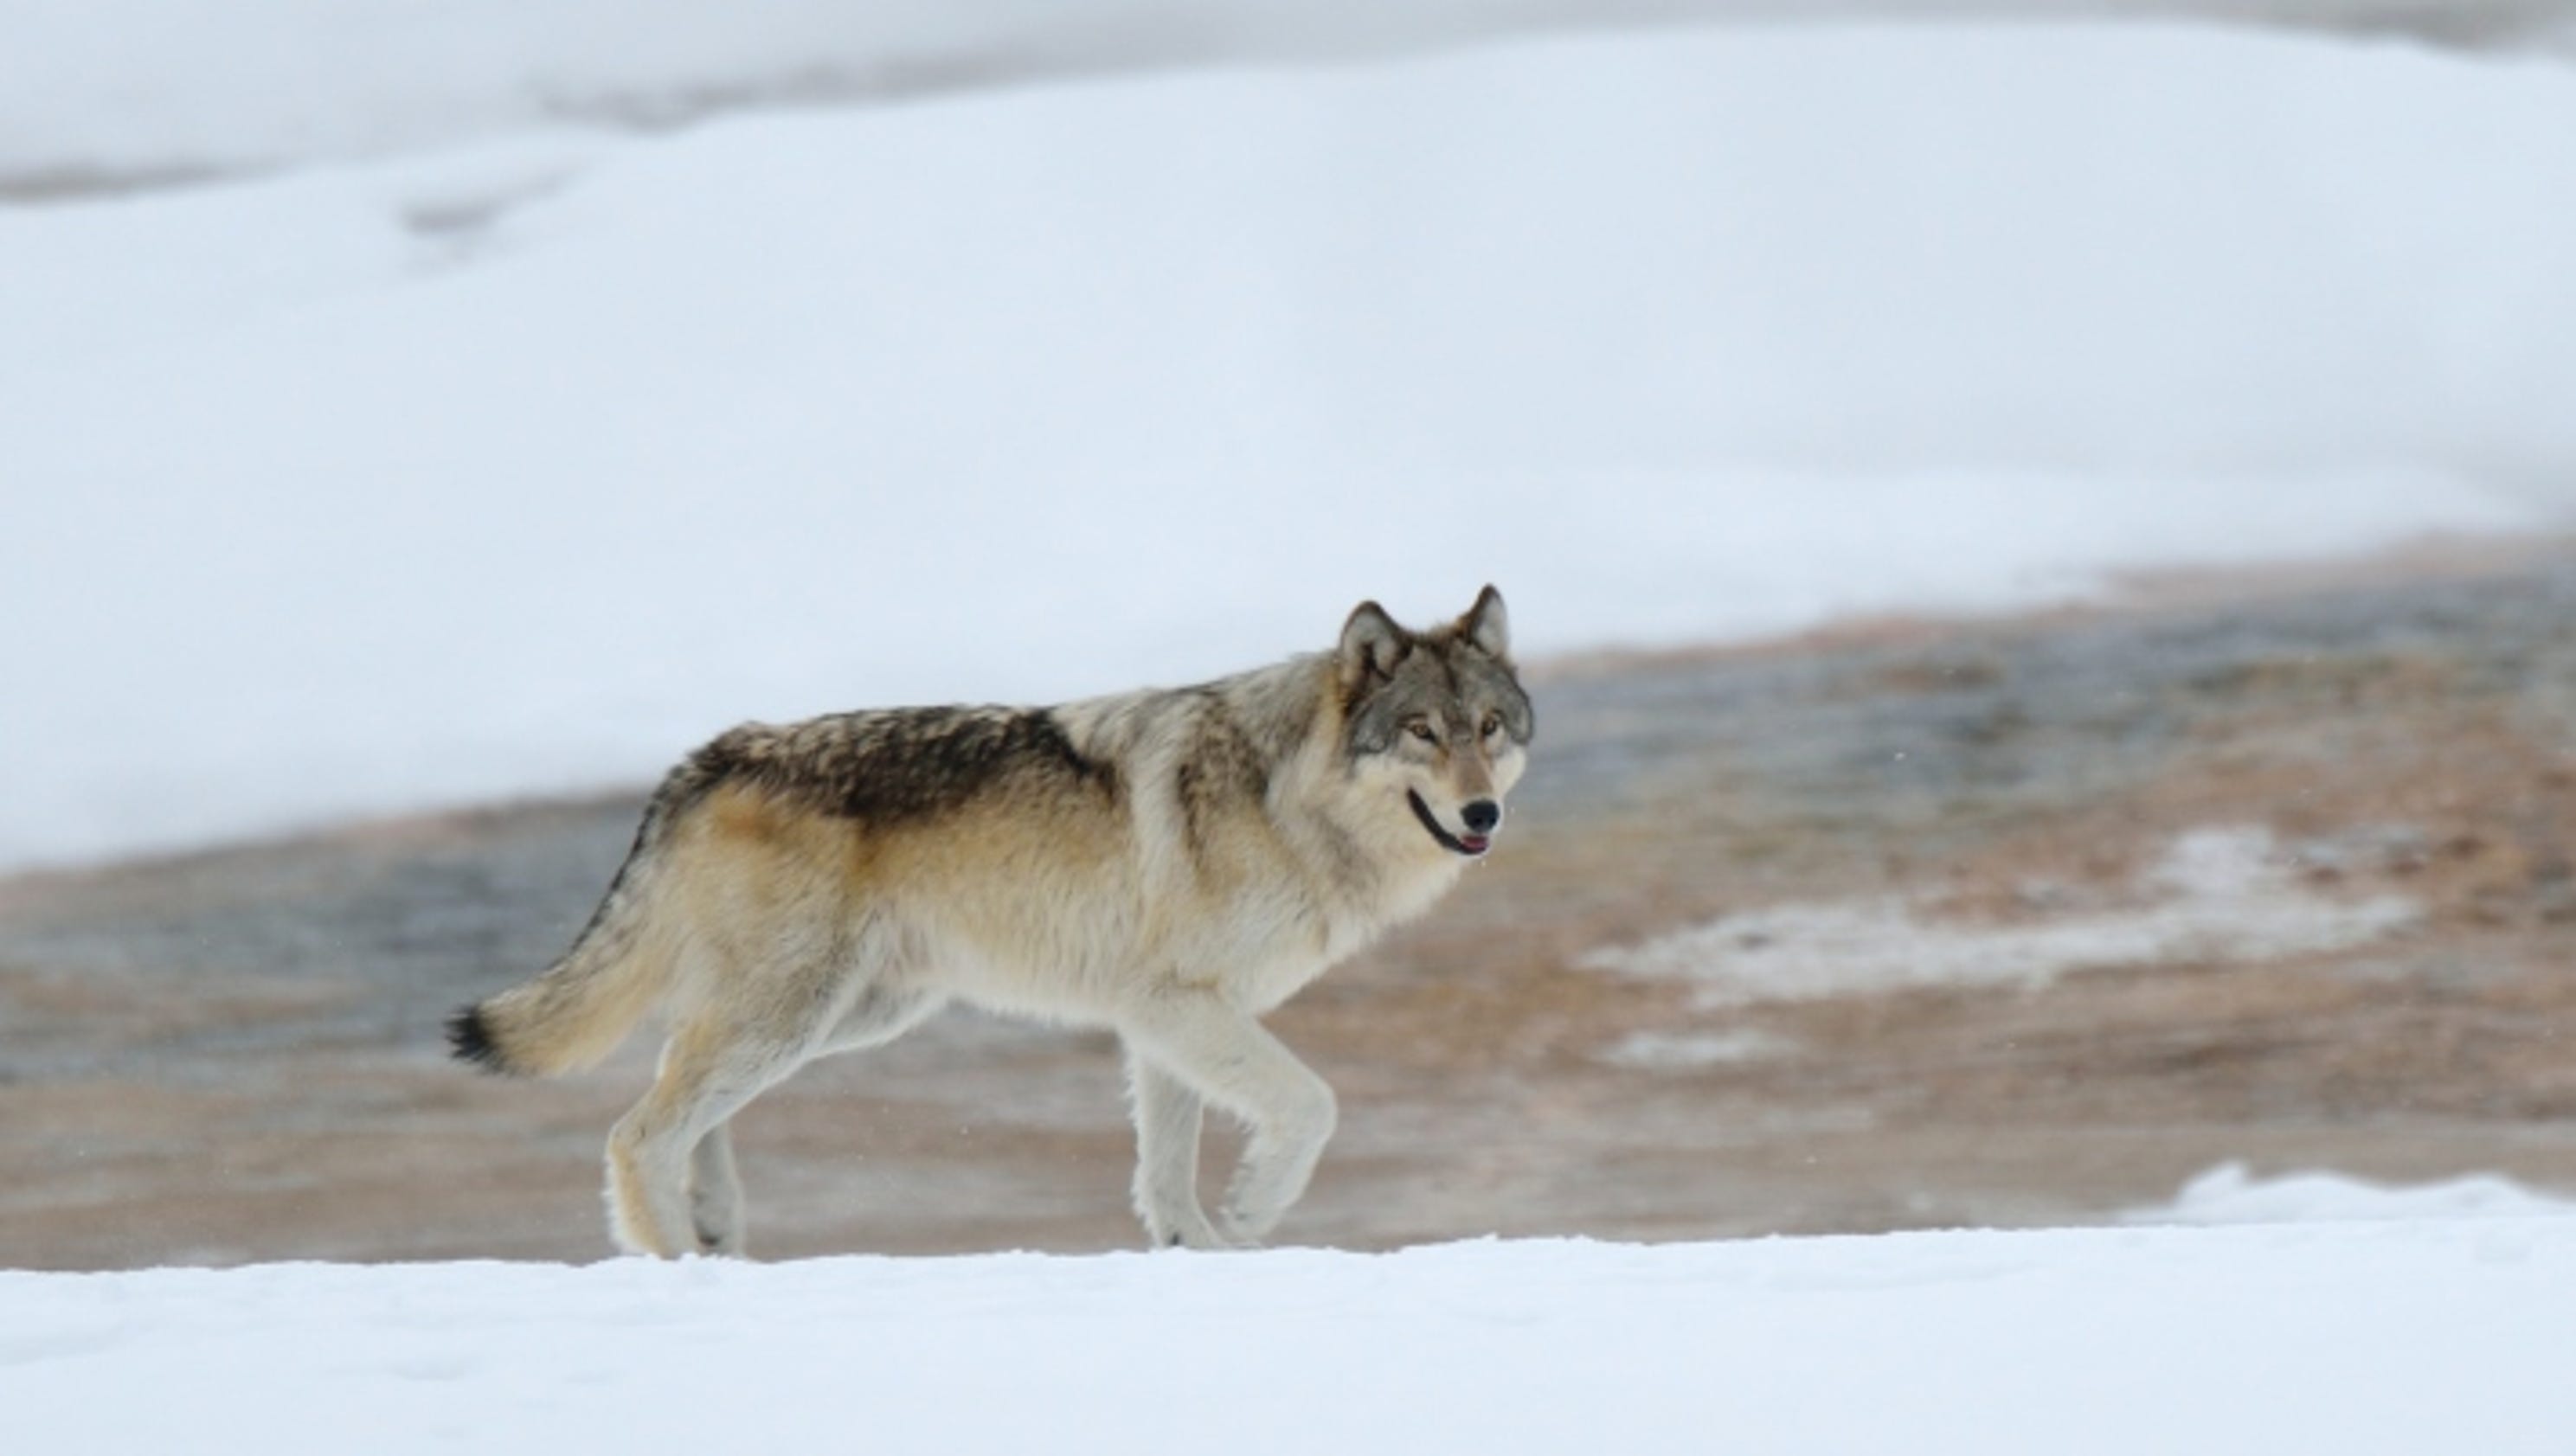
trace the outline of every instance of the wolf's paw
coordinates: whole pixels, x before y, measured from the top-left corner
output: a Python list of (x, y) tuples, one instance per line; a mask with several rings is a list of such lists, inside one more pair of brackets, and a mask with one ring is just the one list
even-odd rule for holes
[(1230, 1235), (1202, 1215), (1150, 1229), (1157, 1248), (1182, 1248), (1206, 1251), (1248, 1249), (1258, 1245)]
[(1267, 1246), (1271, 1233), (1282, 1221), (1285, 1209), (1263, 1213), (1248, 1212), (1230, 1200), (1216, 1212), (1213, 1222), (1215, 1231), (1228, 1247), (1251, 1249)]
[(740, 1257), (744, 1256), (744, 1231), (743, 1202), (738, 1184), (722, 1186), (702, 1185), (692, 1190), (691, 1230), (695, 1243), (695, 1252), (719, 1256)]

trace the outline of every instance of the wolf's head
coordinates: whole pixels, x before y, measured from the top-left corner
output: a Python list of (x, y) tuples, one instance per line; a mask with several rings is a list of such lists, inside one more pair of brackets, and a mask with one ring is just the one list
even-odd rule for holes
[(1363, 792), (1401, 797), (1432, 843), (1462, 857), (1482, 856), (1503, 820), (1503, 798), (1521, 775), (1534, 726), (1532, 710), (1509, 656), (1508, 618), (1502, 596), (1489, 584), (1465, 616), (1420, 634), (1397, 625), (1375, 601), (1362, 603), (1347, 619), (1335, 657), (1344, 723), (1342, 750)]

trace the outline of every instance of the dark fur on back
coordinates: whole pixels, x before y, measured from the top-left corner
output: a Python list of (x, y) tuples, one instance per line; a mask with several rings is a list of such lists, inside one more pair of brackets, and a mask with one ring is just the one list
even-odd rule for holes
[(722, 783), (743, 783), (877, 830), (936, 816), (1029, 773), (1113, 799), (1122, 791), (1115, 766), (1081, 753), (1051, 710), (978, 707), (928, 707), (835, 714), (788, 726), (748, 724), (732, 729), (697, 751), (664, 791), (679, 793), (666, 811), (676, 812)]

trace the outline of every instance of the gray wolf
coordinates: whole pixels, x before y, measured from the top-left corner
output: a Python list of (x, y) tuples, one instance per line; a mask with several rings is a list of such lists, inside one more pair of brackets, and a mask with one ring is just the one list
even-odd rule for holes
[[(538, 978), (457, 1012), (447, 1027), (457, 1056), (497, 1072), (551, 1076), (594, 1066), (650, 1015), (667, 1031), (655, 1084), (613, 1128), (605, 1155), (611, 1234), (626, 1251), (665, 1256), (743, 1251), (743, 1205), (727, 1120), (813, 1057), (884, 1044), (952, 1002), (1116, 1032), (1124, 1051), (1139, 1149), (1133, 1203), (1154, 1245), (1245, 1247), (1267, 1236), (1304, 1190), (1337, 1120), (1334, 1093), (1260, 1023), (1266, 1013), (1388, 928), (1424, 911), (1491, 847), (1535, 727), (1510, 654), (1504, 599), (1489, 585), (1458, 620), (1416, 633), (1368, 601), (1349, 614), (1335, 648), (1193, 687), (1135, 692), (1046, 708), (948, 707), (861, 712), (728, 730), (673, 769), (650, 802), (628, 857), (572, 949)], [(1201, 1117), (1209, 1105), (1241, 1118), (1249, 1133), (1228, 1193), (1212, 1217), (1196, 1195)]]

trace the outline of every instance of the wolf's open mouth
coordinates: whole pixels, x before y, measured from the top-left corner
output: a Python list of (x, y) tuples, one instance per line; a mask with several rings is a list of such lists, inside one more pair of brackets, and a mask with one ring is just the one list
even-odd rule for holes
[(1429, 833), (1444, 847), (1454, 852), (1471, 858), (1483, 855), (1490, 847), (1490, 836), (1474, 834), (1463, 836), (1453, 836), (1445, 830), (1416, 792), (1408, 790), (1408, 801), (1417, 817)]

